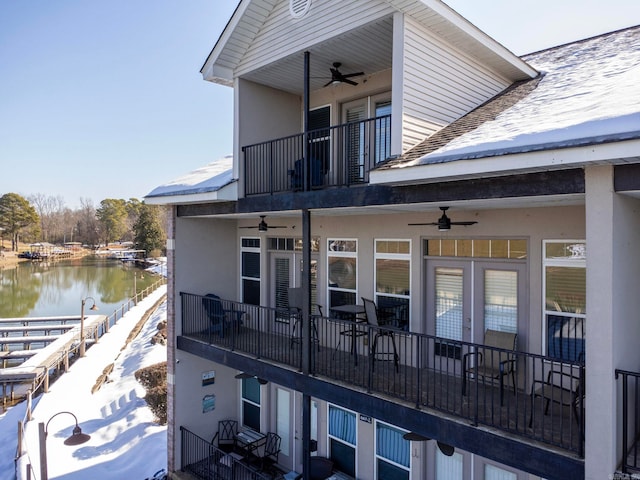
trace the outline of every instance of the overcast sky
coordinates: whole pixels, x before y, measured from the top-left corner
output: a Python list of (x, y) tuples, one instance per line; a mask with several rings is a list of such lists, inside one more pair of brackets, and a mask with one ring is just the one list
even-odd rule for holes
[[(232, 89), (203, 81), (199, 70), (236, 7), (236, 0), (114, 0), (106, 1), (68, 0), (0, 0), (0, 195), (11, 191), (26, 196), (37, 193), (62, 197), (70, 208), (78, 208), (81, 198), (90, 199), (96, 206), (105, 198), (140, 198), (156, 187), (232, 152)], [(636, 0), (484, 0), (449, 0), (445, 2), (513, 52), (520, 55), (640, 23), (640, 1)]]

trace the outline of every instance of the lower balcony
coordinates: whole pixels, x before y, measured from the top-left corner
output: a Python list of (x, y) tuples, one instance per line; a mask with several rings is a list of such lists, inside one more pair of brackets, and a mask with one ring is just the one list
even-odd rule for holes
[[(582, 458), (584, 441), (584, 387), (585, 370), (583, 361), (558, 361), (536, 354), (509, 349), (451, 340), (407, 331), (390, 325), (378, 326), (352, 320), (313, 315), (310, 330), (310, 374), (350, 388), (410, 405), (417, 409), (442, 412), (471, 424), (505, 432), (524, 441), (552, 446)], [(221, 300), (214, 317), (208, 297), (182, 292), (182, 336), (301, 371), (303, 365), (301, 319), (290, 311)]]

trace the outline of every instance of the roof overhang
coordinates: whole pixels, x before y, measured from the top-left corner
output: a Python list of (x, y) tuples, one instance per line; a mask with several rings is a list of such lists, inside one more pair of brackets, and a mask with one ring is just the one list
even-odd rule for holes
[(370, 183), (395, 185), (428, 183), (526, 173), (581, 167), (590, 165), (636, 163), (640, 162), (640, 137), (629, 140), (579, 146), (568, 148), (550, 148), (525, 152), (505, 152), (500, 155), (482, 155), (481, 151), (472, 157), (454, 159), (450, 158), (440, 162), (378, 169), (370, 172)]
[(225, 202), (238, 200), (238, 182), (235, 181), (213, 191), (203, 192), (189, 192), (188, 190), (183, 192), (173, 192), (169, 194), (146, 196), (144, 200), (146, 204), (155, 205), (178, 205), (204, 203)]

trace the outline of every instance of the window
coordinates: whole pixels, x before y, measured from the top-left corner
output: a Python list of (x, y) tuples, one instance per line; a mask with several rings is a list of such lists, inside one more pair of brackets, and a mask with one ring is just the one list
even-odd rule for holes
[(375, 129), (374, 142), (375, 162), (378, 163), (383, 161), (390, 157), (391, 153), (391, 114), (392, 112), (390, 100), (375, 102)]
[(328, 288), (328, 308), (346, 304), (355, 304), (357, 297), (357, 240), (348, 240), (328, 239), (328, 252), (327, 256), (328, 266), (327, 270)]
[(375, 240), (375, 282), (376, 302), (379, 309), (390, 317), (396, 326), (403, 328), (408, 328), (409, 322), (410, 289), (410, 278), (411, 244), (409, 240)]
[(241, 238), (241, 271), (242, 293), (242, 301), (247, 304), (260, 305), (260, 238)]
[(436, 448), (436, 480), (463, 480), (463, 457), (461, 453), (454, 452), (452, 456), (447, 456), (442, 453), (439, 448)]
[(555, 360), (566, 361), (584, 361), (585, 349), (586, 301), (586, 242), (582, 240), (576, 241), (545, 241), (544, 246), (544, 315), (546, 350), (547, 356)]
[(527, 241), (524, 239), (465, 239), (443, 238), (441, 239), (432, 239), (424, 240), (424, 251), (426, 255), (436, 257), (458, 257), (481, 258), (524, 260), (527, 258)]
[(404, 439), (403, 436), (406, 432), (381, 422), (376, 422), (376, 478), (379, 480), (408, 480), (410, 475), (410, 441)]
[(356, 414), (329, 404), (328, 411), (329, 423), (328, 430), (330, 457), (334, 464), (335, 468), (353, 477), (356, 477)]
[(241, 409), (242, 413), (242, 424), (257, 431), (260, 431), (260, 410), (261, 396), (260, 385), (256, 377), (242, 379)]
[(489, 464), (485, 464), (484, 473), (484, 480), (517, 480), (517, 475), (514, 473), (497, 467)]

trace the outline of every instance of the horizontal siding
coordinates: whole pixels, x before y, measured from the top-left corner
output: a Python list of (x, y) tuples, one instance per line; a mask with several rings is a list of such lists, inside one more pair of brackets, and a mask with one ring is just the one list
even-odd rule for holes
[(300, 19), (291, 18), (288, 0), (284, 0), (277, 4), (266, 20), (247, 51), (236, 71), (236, 75), (240, 76), (272, 61), (276, 58), (283, 58), (306, 49), (310, 46), (329, 39), (363, 25), (369, 24), (393, 13), (394, 9), (384, 1), (376, 0), (326, 0), (321, 2), (315, 1), (306, 16)]
[(403, 89), (403, 152), (422, 141), (437, 130), (457, 119), (494, 96), (508, 86), (509, 82), (427, 31), (414, 21), (406, 17), (405, 32)]

